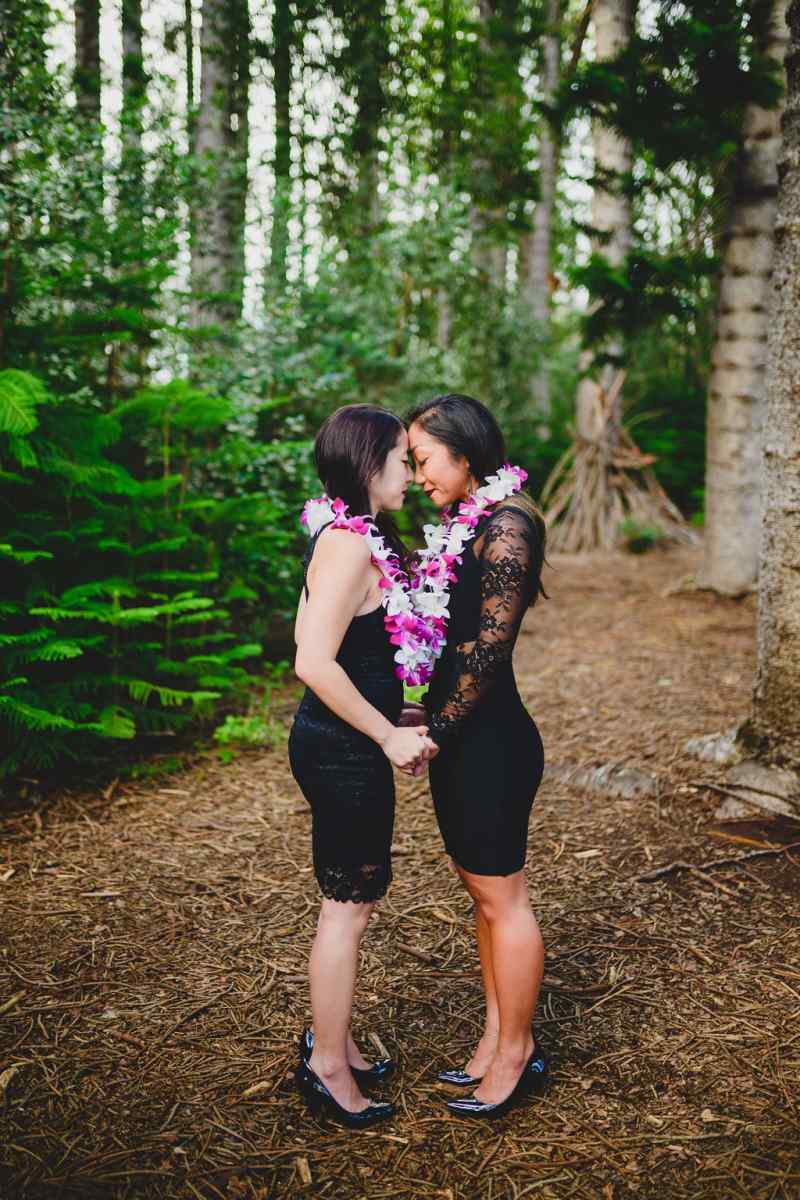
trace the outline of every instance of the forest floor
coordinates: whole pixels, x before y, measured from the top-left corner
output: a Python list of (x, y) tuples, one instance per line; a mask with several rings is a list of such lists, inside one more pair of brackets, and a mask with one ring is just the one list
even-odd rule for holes
[[(306, 965), (318, 897), (309, 865), (309, 816), (280, 749), (245, 753), (224, 766), (213, 752), (199, 752), (181, 774), (100, 789), (65, 790), (1, 818), (0, 900), (6, 928), (0, 963), (0, 1194), (5, 1198), (159, 1197), (248, 1200), (327, 1195), (332, 1200), (512, 1198), (783, 1200), (800, 1197), (800, 855), (789, 851), (695, 874), (682, 868), (649, 883), (639, 877), (679, 860), (698, 867), (792, 837), (783, 826), (715, 820), (723, 771), (684, 754), (686, 738), (727, 728), (748, 710), (754, 659), (754, 603), (670, 590), (697, 562), (697, 551), (557, 559), (545, 582), (552, 597), (529, 613), (515, 655), (520, 688), (540, 727), (551, 765), (623, 763), (658, 777), (659, 794), (634, 800), (612, 799), (546, 775), (530, 821), (529, 884), (547, 948), (546, 982), (537, 1018), (538, 1033), (554, 1064), (551, 1090), (491, 1126), (461, 1121), (446, 1112), (436, 1070), (464, 1063), (481, 1028), (482, 1008), (468, 902), (443, 856), (426, 787), (401, 775), (396, 832), (395, 881), (366, 935), (354, 1031), (368, 1054), (377, 1038), (400, 1062), (386, 1091), (399, 1105), (392, 1122), (361, 1134), (315, 1123), (292, 1088), (297, 1036), (308, 1017)], [(277, 706), (287, 726), (297, 697), (288, 690)]]

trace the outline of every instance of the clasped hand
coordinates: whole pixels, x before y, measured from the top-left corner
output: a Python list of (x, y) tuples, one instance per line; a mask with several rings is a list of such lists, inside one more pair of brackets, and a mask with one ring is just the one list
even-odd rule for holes
[(427, 764), (439, 751), (438, 745), (427, 736), (426, 711), (421, 705), (413, 703), (405, 703), (397, 726), (387, 740), (384, 750), (392, 763), (407, 774), (418, 776), (423, 773)]

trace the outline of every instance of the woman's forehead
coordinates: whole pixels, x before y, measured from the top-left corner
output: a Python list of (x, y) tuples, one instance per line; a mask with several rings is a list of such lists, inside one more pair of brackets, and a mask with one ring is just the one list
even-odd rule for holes
[(409, 431), (409, 444), (412, 451), (417, 452), (418, 450), (431, 452), (439, 443), (433, 438), (423, 429), (413, 423)]

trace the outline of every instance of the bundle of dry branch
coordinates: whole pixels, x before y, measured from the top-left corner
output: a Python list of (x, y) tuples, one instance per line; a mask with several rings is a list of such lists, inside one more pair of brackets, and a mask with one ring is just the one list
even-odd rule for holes
[(659, 483), (651, 469), (656, 457), (643, 454), (634, 443), (629, 432), (617, 422), (618, 403), (625, 373), (620, 371), (607, 391), (599, 387), (593, 399), (594, 409), (590, 423), (596, 434), (590, 439), (576, 433), (573, 443), (559, 461), (544, 487), (541, 498), (548, 526), (548, 547), (555, 552), (576, 552), (613, 548), (620, 542), (620, 527), (627, 519), (639, 527), (656, 529), (664, 538), (691, 544), (695, 535)]

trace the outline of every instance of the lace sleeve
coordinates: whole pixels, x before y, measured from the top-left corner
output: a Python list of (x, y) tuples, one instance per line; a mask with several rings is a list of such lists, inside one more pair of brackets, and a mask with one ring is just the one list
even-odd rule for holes
[(500, 667), (510, 661), (521, 622), (538, 586), (533, 527), (521, 512), (503, 508), (493, 515), (483, 535), (479, 553), (481, 613), (477, 640), (459, 644), (454, 651), (458, 674), (454, 687), (439, 710), (429, 714), (430, 736), (440, 745), (454, 734), (490, 687)]

